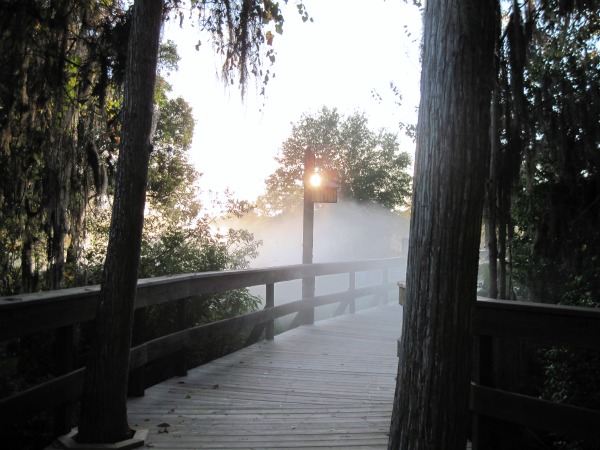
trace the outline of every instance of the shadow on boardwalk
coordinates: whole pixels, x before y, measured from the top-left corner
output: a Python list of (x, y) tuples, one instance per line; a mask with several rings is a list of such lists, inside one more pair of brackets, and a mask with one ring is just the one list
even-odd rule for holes
[(188, 377), (174, 378), (146, 390), (145, 397), (130, 400), (128, 404), (131, 427), (150, 429), (146, 443), (147, 448), (171, 449), (362, 448), (369, 449), (386, 448), (397, 371), (396, 342), (400, 335), (402, 308), (396, 304), (362, 311), (301, 327), (276, 337), (274, 341), (262, 342), (189, 371)]

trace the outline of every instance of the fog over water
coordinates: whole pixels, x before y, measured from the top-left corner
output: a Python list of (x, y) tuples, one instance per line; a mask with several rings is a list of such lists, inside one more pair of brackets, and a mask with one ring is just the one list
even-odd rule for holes
[[(342, 202), (331, 204), (315, 204), (313, 258), (313, 262), (333, 262), (401, 256), (403, 249), (403, 240), (409, 237), (409, 216), (404, 213), (394, 213), (375, 205), (360, 205), (350, 202)], [(257, 218), (243, 219), (234, 226), (246, 229), (254, 234), (255, 239), (263, 241), (259, 250), (259, 257), (250, 263), (253, 268), (298, 264), (302, 263), (302, 240), (303, 212), (301, 208), (296, 211), (272, 218)]]
[[(315, 204), (314, 229), (313, 262), (333, 262), (406, 256), (409, 231), (409, 216), (405, 213), (394, 213), (375, 205), (359, 205), (348, 201), (332, 204)], [(300, 207), (297, 211), (272, 218), (246, 217), (229, 224), (236, 228), (243, 228), (253, 233), (256, 240), (262, 241), (257, 258), (251, 262), (251, 268), (257, 268), (300, 264), (302, 260), (302, 243), (303, 211)], [(343, 290), (348, 288), (348, 275), (337, 275), (316, 278), (316, 296)], [(276, 305), (301, 298), (301, 281), (275, 284)], [(356, 288), (381, 283), (381, 270), (356, 274)], [(405, 280), (405, 266), (400, 270), (389, 270), (389, 281)], [(252, 293), (265, 299), (265, 286), (251, 288)]]

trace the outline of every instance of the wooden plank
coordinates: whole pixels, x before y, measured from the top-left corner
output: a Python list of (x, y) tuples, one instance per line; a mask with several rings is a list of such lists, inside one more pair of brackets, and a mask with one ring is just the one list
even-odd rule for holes
[[(146, 397), (129, 400), (130, 423), (151, 430), (146, 443), (156, 448), (168, 449), (187, 448), (355, 448), (384, 449), (387, 445), (397, 366), (395, 347), (401, 324), (401, 308), (396, 304), (381, 307), (304, 326), (277, 336), (274, 341), (264, 341), (190, 371), (187, 377), (177, 377), (146, 390)], [(160, 423), (169, 423), (168, 433), (160, 432)]]
[(5, 423), (20, 418), (26, 417), (34, 414), (44, 409), (49, 409), (62, 404), (66, 401), (73, 401), (78, 399), (81, 394), (83, 387), (85, 369), (80, 369), (56, 378), (27, 390), (6, 398), (0, 399), (0, 422)]
[(475, 322), (475, 334), (512, 338), (552, 345), (562, 345), (594, 350), (600, 350), (600, 309), (594, 308), (573, 307), (524, 302), (494, 300), (478, 298)]
[(471, 388), (471, 409), (476, 413), (497, 419), (504, 420), (538, 430), (547, 431), (600, 444), (600, 411), (596, 411), (553, 402), (482, 386), (472, 383)]
[[(5, 299), (0, 299), (0, 341), (25, 336), (30, 334), (52, 330), (92, 320), (95, 316), (98, 295), (98, 291), (90, 289), (86, 291), (80, 290), (70, 293), (64, 298), (58, 294), (51, 296), (28, 294), (27, 299), (23, 300), (19, 296), (14, 305)], [(68, 291), (64, 289), (61, 293)]]
[[(266, 322), (272, 318), (282, 316), (292, 310), (298, 310), (306, 306), (307, 302), (298, 301), (239, 317), (201, 326), (171, 334), (137, 346), (131, 350), (130, 363), (130, 370), (138, 369), (148, 362), (185, 348), (189, 345), (192, 339), (197, 342), (228, 332), (238, 331), (244, 327)], [(54, 379), (8, 398), (0, 400), (3, 411), (18, 411), (14, 416), (20, 416), (32, 414), (44, 408), (49, 408), (61, 403), (61, 395), (63, 400), (77, 400), (81, 390), (81, 370)], [(302, 364), (307, 368), (319, 369), (320, 364), (336, 360), (329, 354), (322, 361), (318, 358), (321, 353), (321, 338), (317, 327), (313, 339), (305, 339), (303, 351), (313, 355), (312, 362), (300, 362), (291, 358), (290, 354), (286, 354), (284, 358), (289, 358), (289, 364)], [(343, 348), (353, 339), (352, 334), (338, 325), (336, 332), (340, 334), (341, 339), (338, 345)], [(326, 296), (317, 297), (309, 300), (307, 307), (311, 307), (310, 302), (317, 304), (327, 304), (338, 298), (338, 294), (333, 294)], [(319, 371), (319, 376), (326, 380), (329, 376), (336, 378), (336, 372)], [(352, 344), (356, 350), (360, 344), (364, 345), (368, 338), (363, 336)], [(361, 294), (380, 289), (376, 286), (356, 290)], [(377, 334), (379, 325), (372, 322), (371, 326), (373, 335)], [(299, 371), (299, 379), (306, 378), (306, 370)], [(14, 414), (7, 414), (5, 417), (7, 421)], [(288, 376), (292, 376), (294, 369), (290, 369)], [(362, 350), (368, 353), (369, 347)]]

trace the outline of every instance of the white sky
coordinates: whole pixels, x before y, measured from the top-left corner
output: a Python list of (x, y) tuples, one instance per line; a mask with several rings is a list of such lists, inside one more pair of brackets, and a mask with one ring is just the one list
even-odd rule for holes
[[(264, 191), (264, 179), (277, 168), (274, 159), (282, 143), (290, 134), (292, 122), (297, 122), (303, 113), (318, 111), (322, 106), (335, 107), (345, 114), (358, 110), (366, 112), (372, 128), (384, 127), (395, 132), (399, 121), (416, 123), (416, 109), (419, 97), (419, 71), (418, 42), (420, 38), (420, 14), (417, 8), (400, 0), (303, 0), (307, 10), (314, 22), (303, 23), (293, 0), (287, 5), (280, 1), (285, 19), (283, 35), (275, 34), (274, 47), (277, 52), (277, 60), (271, 70), (277, 75), (267, 85), (267, 99), (257, 95), (260, 89), (250, 82), (246, 99), (243, 103), (237, 87), (225, 88), (218, 76), (220, 62), (216, 60), (210, 43), (187, 20), (182, 31), (175, 24), (166, 24), (165, 38), (176, 40), (181, 58), (178, 71), (169, 78), (174, 88), (173, 94), (184, 98), (193, 108), (196, 125), (191, 153), (192, 160), (202, 174), (201, 189), (221, 192), (230, 187), (237, 199), (253, 200)], [(403, 97), (403, 108), (395, 107), (389, 85), (391, 80), (397, 85)], [(385, 98), (382, 103), (376, 102), (370, 94), (374, 88)], [(403, 150), (414, 152), (412, 143), (407, 140)], [(199, 39), (203, 40), (200, 50), (193, 48)]]

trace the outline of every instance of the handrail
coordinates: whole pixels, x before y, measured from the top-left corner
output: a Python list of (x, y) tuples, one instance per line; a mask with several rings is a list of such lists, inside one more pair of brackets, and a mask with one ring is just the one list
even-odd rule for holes
[[(404, 258), (385, 258), (371, 260), (327, 263), (303, 264), (266, 268), (195, 273), (160, 277), (139, 280), (136, 296), (136, 309), (202, 294), (219, 292), (236, 289), (302, 279), (310, 277), (390, 268), (399, 266)], [(93, 320), (100, 289), (98, 285), (5, 297), (0, 297), (0, 341), (39, 332)]]
[[(251, 334), (256, 340), (262, 333), (262, 328), (267, 328), (267, 339), (273, 339), (273, 321), (277, 318), (296, 312), (314, 309), (319, 306), (335, 303), (341, 304), (334, 314), (340, 314), (347, 308), (354, 312), (354, 299), (371, 295), (385, 294), (395, 287), (395, 282), (388, 282), (387, 269), (403, 266), (405, 258), (387, 258), (375, 260), (294, 265), (270, 268), (186, 274), (139, 280), (136, 297), (136, 315), (148, 306), (185, 299), (199, 295), (261, 285), (267, 285), (267, 304), (265, 309), (224, 320), (181, 330), (146, 342), (135, 342), (130, 354), (130, 384), (136, 382), (135, 372), (149, 362), (184, 349), (195, 342), (200, 342), (207, 336), (221, 335), (254, 326), (255, 330)], [(56, 329), (57, 336), (72, 336), (73, 325), (93, 320), (99, 293), (99, 286), (86, 287), (0, 298), (0, 341)], [(71, 363), (62, 364), (62, 375), (24, 391), (0, 400), (0, 422), (13, 421), (19, 417), (30, 415), (44, 409), (59, 408), (79, 398), (83, 386), (84, 368), (75, 370)], [(335, 274), (349, 274), (349, 290), (274, 305), (274, 283)], [(379, 285), (355, 288), (355, 272), (383, 270), (383, 280)], [(63, 434), (70, 429), (68, 408), (57, 413), (62, 418), (56, 434)], [(143, 378), (137, 381), (141, 386), (134, 389), (138, 396), (143, 394)], [(68, 339), (64, 343), (65, 350), (73, 345)]]

